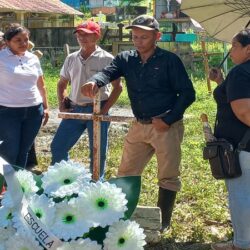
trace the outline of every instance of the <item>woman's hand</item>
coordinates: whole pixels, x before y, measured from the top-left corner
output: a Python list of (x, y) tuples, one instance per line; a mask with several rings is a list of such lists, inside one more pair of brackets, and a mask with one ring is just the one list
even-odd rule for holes
[(49, 119), (49, 110), (50, 109), (46, 108), (44, 110), (43, 122), (42, 124), (44, 127), (47, 123)]
[(224, 79), (221, 69), (217, 68), (211, 68), (209, 74), (209, 79), (216, 82), (218, 85), (222, 83), (224, 80)]

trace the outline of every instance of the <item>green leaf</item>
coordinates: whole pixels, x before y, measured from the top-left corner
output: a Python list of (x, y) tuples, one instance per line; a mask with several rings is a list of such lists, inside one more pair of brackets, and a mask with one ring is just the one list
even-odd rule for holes
[(126, 198), (128, 201), (127, 205), (128, 209), (125, 213), (125, 215), (124, 219), (129, 219), (133, 213), (138, 203), (140, 193), (141, 183), (141, 177), (139, 176), (128, 176), (124, 177), (112, 178), (107, 181), (110, 183), (118, 185), (116, 186), (122, 188), (123, 194), (124, 192), (126, 194)]
[(0, 174), (0, 193), (4, 184), (5, 180), (3, 176), (3, 175)]

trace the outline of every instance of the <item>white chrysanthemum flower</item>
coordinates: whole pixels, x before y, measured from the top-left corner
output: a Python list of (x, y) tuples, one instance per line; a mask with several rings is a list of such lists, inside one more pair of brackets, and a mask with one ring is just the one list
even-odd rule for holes
[(57, 250), (102, 250), (102, 246), (97, 244), (97, 242), (96, 241), (92, 241), (89, 239), (79, 239), (75, 241), (74, 240), (63, 244), (61, 247), (57, 248)]
[(15, 173), (21, 186), (23, 192), (28, 196), (33, 193), (36, 193), (39, 189), (36, 185), (36, 183), (31, 172), (24, 170), (20, 170)]
[(83, 166), (81, 164), (70, 161), (62, 161), (59, 163), (57, 163), (53, 166), (49, 166), (48, 170), (42, 178), (42, 186), (44, 190), (44, 193), (54, 197), (59, 197), (63, 198), (66, 196), (71, 196), (72, 194), (76, 194), (81, 190), (87, 185), (88, 185), (91, 179), (91, 175), (87, 169)]
[(4, 228), (0, 227), (0, 244), (1, 244), (14, 234), (15, 234), (16, 230), (11, 226), (10, 226), (6, 228)]
[(69, 202), (65, 201), (65, 200), (60, 203), (56, 203), (56, 208), (55, 221), (53, 225), (51, 226), (51, 230), (58, 238), (66, 240), (73, 239), (80, 237), (85, 233), (89, 231), (89, 229), (92, 225), (89, 221), (88, 219), (88, 215), (84, 213), (84, 212), (81, 208), (81, 207), (76, 204), (76, 200), (79, 198), (72, 198)]
[(136, 222), (127, 220), (127, 221), (120, 220), (120, 221), (115, 223), (109, 227), (109, 231), (106, 234), (106, 238), (104, 241), (104, 250), (144, 250), (143, 246), (146, 244), (145, 240), (145, 236), (143, 232), (143, 229), (139, 227), (139, 226)]
[(52, 225), (54, 220), (56, 208), (55, 207), (55, 203), (45, 195), (44, 194), (40, 195), (41, 196), (34, 194), (29, 200), (29, 205), (34, 214), (39, 218), (42, 223), (49, 227)]
[(124, 213), (127, 209), (126, 205), (127, 201), (123, 192), (122, 194), (122, 189), (117, 187), (115, 184), (111, 184), (107, 182), (102, 183), (101, 181), (96, 183), (91, 183), (89, 187), (87, 187), (84, 191), (79, 194), (80, 202), (79, 206), (82, 206), (84, 211), (88, 214), (88, 218), (93, 222), (93, 227), (99, 226), (104, 227), (112, 224), (120, 219), (124, 217)]
[(12, 209), (7, 207), (2, 206), (1, 208), (0, 206), (0, 227), (6, 227), (11, 225), (12, 223), (11, 218), (12, 220), (13, 214), (11, 213), (13, 213)]
[(11, 196), (9, 191), (5, 191), (3, 195), (3, 197), (1, 201), (2, 206), (10, 208), (13, 208), (15, 205), (13, 200)]
[(38, 240), (37, 242), (31, 234), (19, 234), (17, 233), (9, 239), (5, 244), (6, 247), (5, 250), (43, 250), (43, 247), (40, 246)]
[(30, 233), (29, 232), (29, 230), (26, 225), (21, 218), (22, 218), (21, 212), (19, 211), (15, 211), (14, 213), (13, 211), (13, 216), (12, 223), (13, 221), (13, 226), (17, 231), (17, 233), (22, 234)]

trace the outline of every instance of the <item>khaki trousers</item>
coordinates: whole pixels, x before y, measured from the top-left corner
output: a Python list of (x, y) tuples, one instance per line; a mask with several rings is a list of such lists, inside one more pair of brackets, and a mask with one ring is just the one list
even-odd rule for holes
[(133, 123), (125, 139), (123, 153), (121, 163), (118, 172), (118, 176), (130, 176), (141, 175), (146, 165), (155, 153), (156, 155), (158, 167), (158, 185), (163, 188), (174, 191), (179, 191), (181, 187), (180, 176), (181, 147), (181, 142), (182, 144), (184, 130), (183, 121), (181, 120), (170, 126), (169, 130), (162, 132), (157, 131), (152, 124), (142, 124), (138, 122)]

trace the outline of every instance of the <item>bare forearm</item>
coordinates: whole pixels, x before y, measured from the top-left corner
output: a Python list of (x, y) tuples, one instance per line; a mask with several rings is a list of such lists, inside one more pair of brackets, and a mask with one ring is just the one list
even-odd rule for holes
[(43, 77), (41, 77), (43, 76), (39, 77), (37, 87), (38, 85), (38, 89), (40, 94), (42, 98), (43, 104), (44, 109), (48, 109), (48, 105), (49, 107), (48, 103), (47, 94), (46, 88), (45, 86)]
[(67, 87), (68, 81), (65, 79), (61, 77), (59, 81), (58, 80), (57, 89), (57, 93), (59, 108), (60, 111), (64, 111), (65, 110), (64, 99), (67, 95)]

